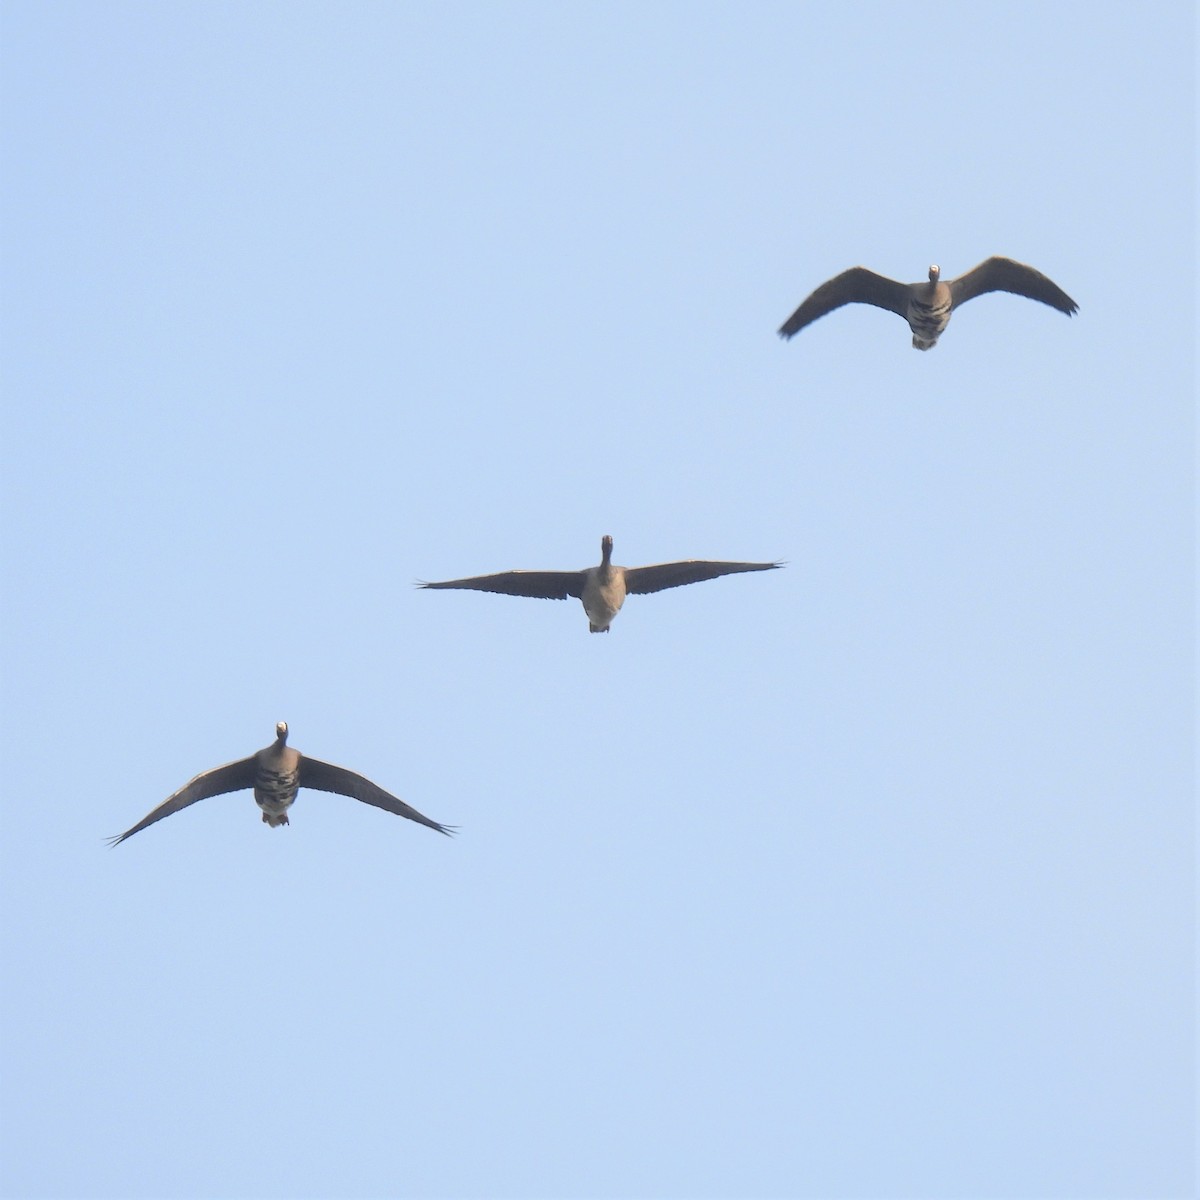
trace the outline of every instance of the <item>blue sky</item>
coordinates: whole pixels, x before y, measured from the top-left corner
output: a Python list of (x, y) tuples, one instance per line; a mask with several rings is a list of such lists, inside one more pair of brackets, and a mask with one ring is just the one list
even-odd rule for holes
[[(1189, 3), (1016, 5), (724, 5), (6, 4), (0, 9), (3, 304), (3, 1038), (0, 1044), (0, 1187), (11, 1197), (1179, 1197), (1195, 1189), (1195, 868), (1194, 760), (1195, 12)], [(936, 350), (917, 354), (903, 321), (860, 305), (832, 314), (784, 345), (773, 331), (814, 286), (855, 263), (904, 280), (961, 273), (992, 253), (1035, 264), (1080, 302), (1075, 319), (1014, 296), (984, 296), (958, 312)], [(207, 801), (108, 851), (105, 842), (197, 772), (265, 746), (282, 718), (299, 749), (358, 770), (460, 833), (454, 841), (343, 798), (301, 792), (289, 829), (267, 830), (247, 793)], [(580, 605), (413, 589), (414, 579), (593, 564), (607, 532), (623, 564), (693, 557), (788, 561), (786, 569), (631, 599), (607, 636), (590, 636)]]

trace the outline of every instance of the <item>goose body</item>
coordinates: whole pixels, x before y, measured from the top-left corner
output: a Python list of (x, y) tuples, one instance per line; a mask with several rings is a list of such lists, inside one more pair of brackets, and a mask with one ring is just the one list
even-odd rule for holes
[(788, 340), (803, 327), (847, 303), (864, 303), (891, 311), (909, 321), (914, 349), (932, 349), (948, 324), (952, 311), (967, 301), (988, 292), (1008, 292), (1042, 302), (1070, 316), (1078, 310), (1078, 305), (1050, 279), (1030, 266), (994, 255), (963, 275), (943, 283), (939, 266), (931, 265), (927, 282), (903, 284), (861, 267), (851, 268), (818, 287), (779, 328), (779, 335)]
[(434, 589), (467, 589), (519, 596), (552, 599), (580, 598), (588, 618), (590, 632), (607, 632), (628, 594), (648, 593), (711, 579), (727, 574), (774, 569), (782, 565), (776, 562), (759, 563), (688, 560), (631, 568), (616, 565), (611, 562), (613, 539), (606, 535), (601, 541), (602, 557), (598, 565), (578, 571), (533, 571), (515, 570), (494, 574), (439, 582), (421, 583), (420, 587)]
[(250, 757), (220, 766), (196, 776), (131, 828), (109, 841), (115, 846), (150, 825), (205, 798), (251, 788), (265, 824), (276, 827), (289, 824), (288, 812), (302, 787), (344, 795), (404, 817), (446, 834), (451, 832), (450, 828), (435, 822), (357, 773), (307, 756), (287, 745), (288, 728), (285, 722), (278, 722), (275, 742)]

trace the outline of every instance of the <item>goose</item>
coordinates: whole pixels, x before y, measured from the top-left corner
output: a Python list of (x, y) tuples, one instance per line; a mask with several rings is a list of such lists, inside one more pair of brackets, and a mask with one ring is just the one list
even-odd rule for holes
[(613, 538), (605, 534), (601, 542), (602, 557), (599, 565), (577, 571), (540, 571), (514, 570), (488, 575), (438, 582), (419, 582), (418, 586), (431, 589), (468, 589), (519, 596), (552, 599), (579, 598), (589, 620), (589, 632), (607, 632), (628, 594), (650, 593), (736, 573), (774, 569), (783, 565), (778, 562), (753, 563), (689, 560), (631, 568), (612, 565)]
[(1047, 277), (1031, 267), (1005, 257), (993, 256), (950, 282), (940, 282), (940, 267), (931, 264), (927, 283), (902, 284), (860, 266), (849, 269), (818, 287), (779, 328), (778, 335), (788, 340), (802, 328), (847, 303), (867, 303), (893, 312), (907, 319), (913, 334), (912, 345), (919, 350), (931, 350), (948, 324), (952, 311), (967, 301), (988, 292), (1007, 292), (1040, 301), (1070, 316), (1078, 310), (1078, 304)]
[(249, 757), (217, 767), (196, 776), (126, 832), (108, 840), (113, 847), (156, 822), (206, 798), (253, 787), (255, 800), (262, 812), (262, 821), (272, 828), (289, 824), (288, 811), (301, 787), (345, 795), (417, 822), (449, 836), (453, 829), (435, 822), (357, 773), (302, 754), (298, 750), (287, 747), (288, 727), (284, 721), (276, 724), (276, 738), (272, 744)]

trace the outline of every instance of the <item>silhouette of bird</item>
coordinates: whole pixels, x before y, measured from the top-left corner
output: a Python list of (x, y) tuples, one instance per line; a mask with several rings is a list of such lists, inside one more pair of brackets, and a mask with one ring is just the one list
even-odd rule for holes
[(779, 328), (779, 335), (788, 340), (807, 324), (848, 303), (865, 303), (894, 312), (907, 320), (913, 333), (912, 345), (919, 350), (931, 350), (948, 324), (952, 311), (967, 301), (988, 292), (1008, 292), (1042, 302), (1070, 316), (1078, 310), (1078, 304), (1047, 277), (1031, 267), (1004, 257), (993, 256), (950, 282), (940, 282), (940, 267), (931, 265), (928, 282), (903, 284), (859, 266), (849, 269), (818, 287)]
[(650, 593), (716, 578), (727, 574), (774, 569), (783, 565), (777, 562), (756, 563), (689, 560), (631, 568), (611, 564), (613, 538), (607, 535), (601, 541), (602, 557), (599, 565), (576, 571), (534, 571), (518, 570), (440, 582), (420, 582), (419, 587), (434, 589), (468, 589), (519, 596), (552, 599), (579, 598), (589, 620), (589, 632), (607, 632), (628, 594)]
[(245, 789), (252, 788), (264, 822), (273, 827), (289, 824), (288, 811), (301, 787), (344, 795), (404, 817), (448, 835), (453, 829), (435, 822), (357, 773), (305, 755), (287, 746), (288, 728), (284, 721), (276, 724), (276, 739), (272, 744), (249, 757), (217, 767), (196, 776), (131, 828), (108, 841), (115, 846), (154, 823), (206, 798)]

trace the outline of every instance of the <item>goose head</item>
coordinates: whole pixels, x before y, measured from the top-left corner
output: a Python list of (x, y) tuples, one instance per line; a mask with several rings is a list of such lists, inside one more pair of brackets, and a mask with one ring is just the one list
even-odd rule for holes
[(276, 739), (281, 744), (286, 743), (288, 732), (288, 727), (286, 722), (281, 721), (276, 724)]
[(607, 566), (610, 562), (613, 549), (613, 539), (611, 535), (604, 535), (601, 542), (602, 550), (602, 564)]
[(929, 267), (928, 277), (931, 284), (935, 284), (938, 282), (940, 275), (940, 267), (934, 264)]

